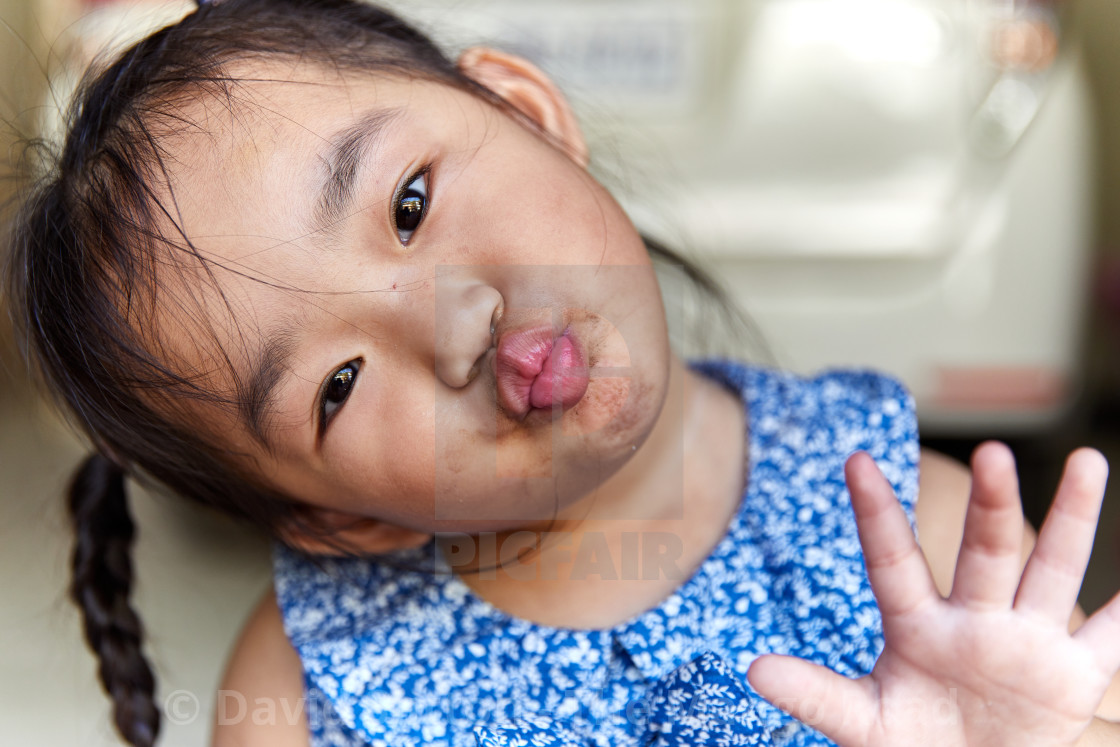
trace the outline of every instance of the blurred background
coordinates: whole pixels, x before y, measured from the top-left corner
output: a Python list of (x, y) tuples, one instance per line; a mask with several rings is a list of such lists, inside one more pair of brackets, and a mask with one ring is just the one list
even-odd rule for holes
[[(752, 318), (759, 336), (742, 355), (805, 373), (831, 366), (870, 366), (895, 374), (916, 394), (925, 443), (964, 459), (980, 437), (1004, 437), (1018, 452), (1028, 516), (1040, 521), (1068, 450), (1093, 444), (1120, 465), (1120, 136), (1120, 5), (1111, 0), (583, 0), (391, 0), (451, 50), (489, 42), (531, 57), (554, 76), (575, 103), (592, 143), (596, 171), (646, 233), (697, 258), (714, 271)], [(108, 745), (116, 743), (65, 589), (68, 537), (59, 496), (84, 448), (33, 391), (14, 352), (10, 333), (0, 329), (0, 710), (3, 744)], [(138, 596), (164, 698), (173, 697), (163, 745), (204, 745), (211, 716), (208, 703), (238, 624), (268, 582), (267, 542), (254, 534), (160, 496), (136, 497)], [(20, 135), (56, 133), (67, 89), (91, 58), (178, 17), (190, 7), (180, 1), (0, 0), (0, 99), (5, 153), (18, 159)], [(1082, 603), (1091, 612), (1120, 587), (1120, 486), (1109, 494)], [(687, 352), (718, 346), (719, 329), (699, 337), (682, 331), (679, 344)], [(17, 184), (4, 180), (5, 199)]]

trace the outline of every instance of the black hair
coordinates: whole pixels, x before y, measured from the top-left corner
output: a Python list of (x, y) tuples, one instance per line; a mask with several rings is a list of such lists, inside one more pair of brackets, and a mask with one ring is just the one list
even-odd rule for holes
[(69, 509), (75, 536), (72, 563), (71, 597), (83, 614), (83, 627), (86, 640), (99, 659), (98, 677), (114, 704), (114, 722), (120, 734), (132, 745), (154, 745), (159, 723), (159, 713), (154, 701), (155, 678), (141, 650), (143, 631), (139, 617), (128, 603), (132, 585), (131, 545), (135, 531), (126, 500), (124, 471), (111, 460), (96, 453), (85, 461), (74, 477), (69, 490)]
[[(214, 393), (200, 372), (179, 364), (160, 345), (152, 311), (157, 303), (157, 271), (167, 272), (167, 249), (209, 268), (177, 223), (160, 139), (191, 125), (182, 119), (181, 105), (203, 94), (231, 98), (236, 88), (235, 66), (263, 57), (287, 57), (348, 71), (381, 72), (435, 81), (465, 90), (499, 106), (500, 100), (467, 77), (424, 35), (385, 10), (354, 0), (224, 0), (203, 4), (186, 18), (145, 38), (99, 72), (87, 74), (74, 99), (60, 151), (47, 159), (13, 225), (8, 283), (14, 321), (26, 358), (97, 450), (79, 469), (70, 487), (69, 506), (75, 534), (71, 595), (83, 615), (86, 640), (99, 658), (99, 678), (113, 701), (115, 726), (129, 745), (153, 746), (160, 730), (153, 672), (142, 652), (142, 625), (129, 600), (133, 576), (129, 552), (134, 532), (125, 489), (126, 476), (148, 479), (188, 499), (243, 519), (282, 538), (281, 529), (305, 520), (297, 504), (263, 484), (244, 467), (245, 457), (211, 437), (197, 414), (199, 402), (245, 412), (256, 394), (239, 382), (232, 364), (233, 392)], [(718, 286), (685, 259), (649, 241), (651, 253), (681, 267), (702, 288), (721, 297)]]

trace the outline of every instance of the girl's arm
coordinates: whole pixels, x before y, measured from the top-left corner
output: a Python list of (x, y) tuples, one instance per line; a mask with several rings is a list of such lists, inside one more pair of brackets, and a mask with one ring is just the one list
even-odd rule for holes
[(236, 644), (218, 693), (215, 721), (211, 747), (309, 747), (310, 740), (301, 662), (297, 653), (291, 646), (283, 629), (281, 616), (274, 591), (270, 589), (248, 620)]
[(1023, 526), (1013, 459), (1007, 447), (989, 443), (976, 451), (963, 533), (948, 598), (942, 596), (889, 484), (865, 453), (849, 459), (846, 472), (869, 575), (882, 614), (885, 648), (870, 676), (852, 681), (823, 668), (789, 657), (764, 656), (749, 671), (754, 689), (802, 716), (839, 744), (873, 747), (902, 744), (1051, 746), (1098, 743), (1120, 745), (1120, 728), (1093, 717), (1120, 668), (1120, 594), (1070, 634), (1070, 621), (1091, 547), (1107, 472), (1104, 458), (1090, 450), (1079, 450), (1070, 457), (1054, 503), (1026, 565), (1022, 568)]

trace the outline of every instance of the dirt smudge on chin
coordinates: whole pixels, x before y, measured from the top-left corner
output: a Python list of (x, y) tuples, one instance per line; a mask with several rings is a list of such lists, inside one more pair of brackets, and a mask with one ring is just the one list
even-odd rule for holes
[(649, 383), (644, 383), (640, 380), (626, 379), (628, 385), (623, 399), (617, 403), (618, 407), (611, 419), (604, 428), (605, 433), (615, 439), (632, 441), (639, 431), (644, 436), (650, 425), (644, 422), (650, 410), (659, 408), (662, 403), (652, 401), (655, 396), (654, 386)]
[(631, 377), (592, 377), (584, 398), (572, 409), (561, 423), (561, 434), (566, 437), (583, 437), (602, 431), (613, 434), (619, 430), (620, 421), (632, 421), (633, 417), (626, 414), (630, 410), (627, 406), (631, 399), (633, 384)]
[[(540, 431), (548, 428), (547, 424), (542, 424), (535, 428), (531, 427), (506, 431), (496, 442), (496, 476), (505, 479), (521, 479), (547, 477), (553, 477), (553, 446), (551, 438), (542, 438)], [(503, 419), (504, 415), (499, 415), (499, 420)]]

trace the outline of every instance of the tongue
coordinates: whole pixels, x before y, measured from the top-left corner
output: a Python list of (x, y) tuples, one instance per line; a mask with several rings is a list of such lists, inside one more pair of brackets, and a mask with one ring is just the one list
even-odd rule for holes
[(567, 336), (561, 336), (556, 340), (540, 373), (533, 382), (530, 392), (530, 404), (535, 408), (551, 408), (557, 404), (566, 409), (574, 405), (583, 397), (588, 385), (588, 377), (585, 365), (576, 347)]

